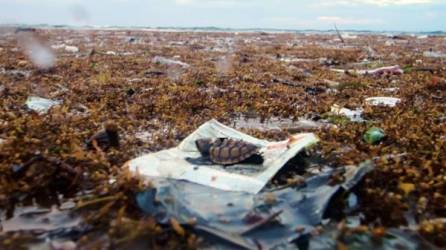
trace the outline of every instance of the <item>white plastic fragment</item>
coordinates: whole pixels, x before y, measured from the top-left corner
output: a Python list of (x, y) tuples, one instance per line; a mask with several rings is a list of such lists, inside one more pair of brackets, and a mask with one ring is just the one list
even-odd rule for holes
[(383, 88), (383, 91), (390, 92), (396, 92), (400, 89), (397, 87), (390, 87), (388, 88)]
[(50, 245), (50, 249), (59, 250), (74, 250), (78, 248), (75, 242), (71, 241), (51, 241), (49, 245)]
[(63, 44), (53, 44), (55, 45), (51, 45), (51, 48), (55, 50), (61, 49), (65, 48), (65, 45)]
[[(21, 207), (15, 210), (14, 216), (8, 220), (2, 221), (2, 233), (25, 231), (37, 231), (37, 230), (45, 232), (58, 230), (61, 228), (73, 228), (77, 227), (82, 224), (82, 220), (79, 216), (74, 216), (71, 214), (69, 209), (63, 210), (54, 205), (50, 208), (41, 208), (34, 206), (29, 206)], [(30, 223), (29, 218), (33, 218), (33, 223)], [(65, 206), (62, 203), (61, 206)]]
[(165, 65), (176, 65), (180, 66), (184, 68), (186, 68), (190, 67), (190, 65), (181, 61), (171, 59), (160, 56), (155, 56), (152, 61), (155, 63), (157, 63)]
[(74, 53), (79, 52), (79, 48), (75, 46), (66, 45), (65, 47), (65, 51)]
[(23, 77), (27, 78), (31, 75), (31, 71), (29, 70), (7, 70), (4, 68), (0, 68), (0, 74), (4, 74), (17, 77)]
[(382, 67), (378, 68), (369, 70), (352, 70), (336, 69), (332, 69), (330, 70), (336, 72), (341, 73), (349, 73), (361, 75), (373, 75), (378, 76), (386, 74), (391, 74), (400, 75), (404, 73), (404, 72), (399, 65), (396, 65), (392, 66)]
[(267, 120), (261, 121), (260, 119), (256, 118), (238, 117), (240, 118), (234, 119), (232, 126), (237, 129), (254, 129), (262, 131), (281, 130), (286, 130), (291, 131), (311, 129), (319, 129), (328, 128), (336, 125), (325, 122), (319, 122), (303, 118), (299, 118), (296, 122), (290, 119), (285, 119), (274, 117)]
[(384, 106), (393, 107), (397, 105), (401, 100), (402, 99), (391, 97), (371, 97), (365, 99), (365, 102), (370, 105), (375, 106), (383, 105)]
[(357, 39), (358, 37), (358, 35), (353, 34), (345, 32), (342, 34), (342, 37), (345, 39)]
[(427, 51), (423, 52), (423, 54), (424, 57), (435, 58), (446, 58), (446, 54), (441, 52), (430, 51)]
[(353, 110), (345, 108), (341, 108), (339, 105), (335, 104), (331, 107), (331, 111), (333, 114), (346, 116), (351, 121), (355, 122), (359, 122), (363, 121), (362, 117), (361, 116), (363, 112), (363, 109), (359, 108), (355, 110)]
[(318, 129), (325, 128), (336, 127), (336, 125), (329, 123), (315, 121), (302, 118), (298, 118), (300, 119), (296, 122), (295, 123), (292, 128), (297, 129)]
[(136, 138), (142, 142), (147, 143), (149, 143), (152, 138), (153, 134), (147, 131), (143, 131), (135, 133), (135, 138)]
[[(228, 191), (235, 191), (253, 193), (258, 193), (284, 165), (300, 151), (318, 141), (317, 137), (312, 133), (307, 133), (297, 134), (284, 141), (278, 142), (271, 142), (255, 138), (224, 125), (215, 120), (211, 120), (201, 126), (186, 138), (176, 147), (154, 153), (147, 154), (129, 161), (126, 165), (128, 166), (130, 171), (144, 178), (149, 179), (159, 177), (188, 181), (215, 188)], [(185, 159), (189, 157), (192, 158), (201, 157), (195, 145), (196, 140), (202, 138), (220, 138), (227, 137), (242, 140), (260, 146), (264, 159), (263, 165), (247, 164), (237, 164), (225, 168), (219, 165), (196, 165), (192, 164)]]
[(112, 177), (110, 177), (108, 182), (109, 184), (113, 184), (116, 183), (116, 178)]
[(26, 105), (28, 108), (37, 112), (40, 114), (43, 114), (47, 112), (52, 106), (59, 105), (63, 102), (59, 101), (56, 101), (48, 99), (35, 96), (31, 96), (27, 98)]
[(56, 50), (63, 49), (68, 52), (75, 53), (79, 52), (79, 48), (78, 47), (64, 44), (58, 44), (56, 45), (52, 45), (51, 48)]
[(279, 60), (282, 62), (290, 63), (297, 62), (309, 62), (316, 61), (319, 59), (306, 58), (290, 57), (281, 57)]

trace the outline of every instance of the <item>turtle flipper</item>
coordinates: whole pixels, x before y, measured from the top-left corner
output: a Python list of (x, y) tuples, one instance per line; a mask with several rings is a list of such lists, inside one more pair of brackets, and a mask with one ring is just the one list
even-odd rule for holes
[(199, 157), (195, 158), (187, 157), (184, 159), (191, 164), (196, 165), (214, 165), (214, 163), (207, 157)]
[(254, 164), (259, 165), (263, 164), (264, 160), (263, 156), (259, 154), (255, 154), (246, 159), (240, 162), (242, 164)]

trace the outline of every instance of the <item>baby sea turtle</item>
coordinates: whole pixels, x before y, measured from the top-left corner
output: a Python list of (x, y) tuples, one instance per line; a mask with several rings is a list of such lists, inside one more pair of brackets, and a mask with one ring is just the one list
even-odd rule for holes
[(104, 151), (108, 150), (111, 147), (119, 148), (119, 140), (118, 127), (115, 123), (111, 122), (107, 122), (104, 126), (104, 129), (98, 132), (91, 137), (86, 142), (87, 149), (91, 150), (94, 149), (98, 149), (98, 148)]
[(200, 160), (200, 158), (194, 159), (187, 159), (194, 163), (201, 162), (202, 164), (210, 161), (210, 162), (214, 164), (227, 165), (231, 165), (241, 163), (262, 164), (264, 160), (262, 156), (259, 151), (259, 147), (253, 144), (244, 141), (231, 139), (227, 138), (221, 138), (213, 139), (205, 138), (194, 141), (197, 147), (202, 156)]

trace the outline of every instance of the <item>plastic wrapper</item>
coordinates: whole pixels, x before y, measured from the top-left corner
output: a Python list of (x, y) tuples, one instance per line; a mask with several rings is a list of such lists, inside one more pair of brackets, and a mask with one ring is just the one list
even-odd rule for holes
[(362, 117), (363, 109), (358, 108), (360, 109), (353, 110), (345, 108), (342, 108), (338, 105), (334, 104), (331, 108), (331, 111), (333, 114), (346, 116), (350, 121), (355, 122), (361, 122), (365, 120)]
[(159, 56), (155, 56), (152, 61), (155, 63), (159, 63), (165, 65), (169, 65), (174, 66), (172, 65), (177, 65), (183, 68), (189, 68), (190, 66), (189, 64), (176, 60), (171, 59)]
[[(220, 123), (215, 120), (211, 120), (200, 127), (181, 142), (177, 147), (162, 151), (141, 156), (128, 162), (129, 170), (146, 178), (161, 177), (188, 181), (206, 186), (220, 189), (228, 191), (240, 191), (257, 194), (277, 172), (292, 158), (298, 153), (305, 148), (315, 144), (318, 140), (314, 134), (308, 133), (297, 134), (292, 136), (287, 140), (279, 142), (271, 142), (255, 138), (228, 127)], [(254, 164), (238, 164), (227, 167), (216, 165), (205, 166), (201, 165), (195, 165), (186, 160), (188, 158), (196, 158), (201, 156), (195, 145), (196, 140), (202, 138), (220, 138), (225, 137), (242, 140), (256, 145), (260, 147), (265, 161), (262, 165)]]
[(35, 96), (31, 96), (27, 98), (26, 105), (28, 108), (37, 112), (40, 114), (43, 114), (47, 112), (52, 107), (56, 105), (60, 105), (61, 103), (61, 101), (56, 101), (48, 99)]
[(373, 106), (377, 106), (381, 105), (384, 106), (393, 107), (397, 105), (401, 100), (402, 99), (391, 97), (369, 97), (371, 98), (366, 98), (365, 101), (368, 104)]
[(353, 70), (335, 69), (331, 69), (332, 71), (342, 73), (350, 73), (360, 75), (370, 75), (379, 76), (387, 74), (401, 75), (405, 72), (397, 65), (393, 66), (381, 67), (379, 68), (367, 70)]
[(201, 233), (217, 239), (214, 244), (247, 249), (270, 248), (288, 244), (302, 236), (311, 232), (316, 225), (320, 224), (325, 217), (327, 211), (331, 208), (333, 198), (342, 193), (351, 190), (372, 168), (371, 163), (367, 162), (357, 167), (345, 168), (345, 182), (333, 185), (330, 181), (335, 170), (329, 171), (307, 178), (303, 184), (296, 188), (289, 187), (284, 189), (256, 194), (220, 190), (189, 182), (160, 178), (151, 179), (154, 187), (137, 195), (137, 203), (144, 212), (153, 216), (162, 223), (168, 223), (171, 218), (175, 218), (180, 224), (193, 224), (195, 229)]

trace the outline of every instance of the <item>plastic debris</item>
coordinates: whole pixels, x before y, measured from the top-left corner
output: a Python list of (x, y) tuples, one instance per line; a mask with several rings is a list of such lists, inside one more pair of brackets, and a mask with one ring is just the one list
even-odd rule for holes
[(423, 249), (437, 249), (436, 247), (426, 241), (416, 232), (409, 230), (392, 228), (385, 231), (383, 235), (379, 239), (371, 232), (367, 232), (355, 231), (355, 227), (347, 231), (347, 233), (343, 232), (334, 225), (329, 229), (325, 229), (321, 235), (310, 237), (310, 234), (306, 237), (301, 237), (297, 243), (299, 249), (317, 250), (330, 249), (371, 249), (371, 248), (379, 250), (402, 249), (412, 250)]
[[(245, 249), (267, 249), (285, 245), (302, 236), (309, 233), (326, 218), (326, 211), (332, 208), (333, 197), (338, 194), (347, 192), (357, 185), (362, 178), (373, 168), (370, 162), (366, 162), (354, 168), (351, 173), (345, 169), (332, 170), (306, 179), (303, 184), (295, 188), (289, 188), (273, 191), (265, 191), (258, 194), (243, 192), (226, 191), (184, 181), (161, 178), (151, 178), (154, 187), (138, 194), (136, 199), (139, 206), (143, 211), (155, 217), (159, 222), (169, 224), (173, 218), (180, 224), (190, 224), (191, 219), (195, 222), (193, 228), (201, 234), (213, 236), (213, 245), (230, 246)], [(339, 171), (345, 171), (345, 182), (337, 184), (331, 184), (331, 177)]]
[(381, 129), (376, 127), (372, 127), (365, 133), (363, 137), (364, 141), (365, 141), (370, 144), (376, 144), (380, 142), (385, 136), (384, 130)]
[[(363, 176), (373, 169), (371, 162), (366, 162), (357, 167), (348, 167), (328, 170), (303, 179), (296, 186), (273, 190), (264, 190), (265, 186), (280, 169), (303, 149), (317, 142), (317, 138), (311, 133), (297, 134), (284, 141), (278, 142), (270, 142), (254, 138), (223, 125), (215, 120), (211, 120), (203, 125), (181, 142), (178, 147), (139, 157), (127, 163), (129, 170), (151, 182), (153, 187), (137, 195), (137, 203), (143, 211), (155, 217), (160, 223), (173, 225), (178, 230), (184, 224), (190, 225), (190, 221), (194, 221), (193, 228), (202, 235), (220, 239), (212, 243), (223, 246), (229, 246), (246, 249), (270, 248), (286, 244), (311, 231), (326, 218), (326, 210), (330, 208), (333, 198), (336, 194), (349, 191), (361, 180)], [(196, 139), (221, 137), (241, 140), (260, 146), (265, 160), (262, 166), (251, 164), (238, 164), (224, 167), (216, 165), (202, 165), (192, 164), (185, 159), (199, 157), (195, 144)], [(332, 184), (332, 175), (344, 174), (344, 182)], [(296, 228), (303, 229), (296, 232)]]
[(328, 66), (328, 67), (336, 65), (338, 65), (341, 63), (337, 60), (328, 58), (319, 58), (319, 61), (320, 65)]
[(127, 38), (127, 42), (129, 43), (132, 43), (136, 42), (136, 38), (134, 37), (131, 37)]
[(365, 101), (368, 104), (374, 106), (380, 106), (380, 105), (384, 106), (393, 107), (397, 105), (401, 100), (402, 99), (391, 97), (369, 97), (371, 98), (366, 98)]
[(299, 118), (296, 122), (291, 119), (278, 118), (274, 117), (267, 120), (262, 121), (258, 118), (240, 117), (233, 120), (233, 127), (237, 129), (254, 129), (262, 131), (281, 130), (285, 130), (291, 133), (295, 133), (299, 131), (306, 130), (313, 130), (329, 128), (336, 125), (334, 125), (323, 120), (316, 121), (303, 118)]
[[(200, 126), (200, 127), (181, 142), (177, 147), (162, 151), (141, 156), (128, 162), (127, 164), (132, 172), (137, 173), (142, 177), (150, 179), (156, 177), (161, 177), (179, 180), (184, 180), (219, 189), (230, 191), (238, 191), (257, 194), (277, 172), (292, 158), (299, 152), (305, 148), (315, 144), (318, 140), (314, 134), (310, 133), (305, 133), (293, 135), (287, 140), (279, 142), (271, 142), (255, 138), (228, 127), (214, 120), (212, 120)], [(261, 165), (251, 164), (237, 164), (225, 168), (220, 165), (200, 165), (191, 163), (186, 159), (200, 157), (200, 154), (195, 145), (195, 141), (202, 138), (229, 138), (241, 140), (251, 143), (260, 147), (265, 162)]]
[(351, 110), (346, 108), (341, 108), (339, 105), (335, 104), (331, 107), (331, 111), (333, 114), (346, 116), (350, 121), (355, 122), (360, 122), (364, 121), (362, 117), (363, 109), (359, 108), (355, 110)]
[(326, 87), (332, 88), (336, 88), (340, 86), (340, 83), (339, 82), (326, 79), (323, 80), (323, 82), (328, 86)]
[(358, 208), (358, 198), (356, 194), (352, 193), (351, 192), (347, 199), (348, 206), (346, 207), (349, 209), (353, 209)]
[(79, 52), (79, 48), (75, 46), (65, 45), (65, 51), (74, 53)]
[(278, 59), (282, 62), (290, 63), (303, 62), (311, 62), (316, 61), (319, 59), (310, 58), (306, 58), (290, 57), (281, 57)]
[(57, 45), (52, 45), (51, 48), (56, 50), (61, 49), (63, 49), (68, 52), (75, 53), (79, 52), (79, 48), (75, 46), (67, 45), (63, 44), (59, 44)]
[(337, 126), (328, 122), (320, 121), (315, 121), (302, 118), (299, 118), (299, 120), (292, 124), (294, 125), (291, 127), (286, 128), (287, 131), (291, 132), (294, 130), (314, 130), (328, 128), (334, 127)]
[(13, 217), (9, 219), (2, 221), (2, 232), (15, 232), (29, 230), (39, 230), (43, 233), (44, 232), (50, 233), (52, 231), (56, 231), (62, 228), (74, 228), (79, 227), (82, 221), (80, 217), (75, 217), (71, 215), (69, 210), (55, 207), (51, 207), (50, 209), (40, 208), (33, 206), (28, 207), (21, 207), (16, 210)]
[(342, 73), (353, 74), (362, 75), (371, 75), (376, 76), (389, 75), (393, 74), (396, 75), (400, 75), (404, 73), (400, 66), (396, 65), (394, 66), (382, 67), (374, 69), (368, 70), (352, 70), (336, 69), (332, 69), (330, 70), (335, 72)]
[(4, 68), (0, 68), (0, 74), (10, 75), (11, 76), (19, 78), (27, 78), (31, 76), (31, 71), (27, 70), (7, 70)]
[(180, 61), (167, 58), (160, 56), (155, 56), (152, 61), (155, 63), (157, 63), (167, 65), (177, 65), (183, 67), (181, 68), (186, 68), (190, 67), (190, 65), (186, 63)]
[(424, 57), (433, 58), (446, 58), (446, 53), (431, 51), (426, 51), (422, 53)]
[(75, 250), (78, 248), (75, 242), (71, 241), (63, 241), (61, 242), (57, 241), (53, 241), (51, 242), (50, 243), (50, 249), (55, 250)]
[(47, 113), (50, 108), (56, 105), (59, 105), (63, 102), (59, 101), (56, 101), (48, 99), (35, 96), (31, 96), (27, 98), (26, 105), (29, 109), (33, 110), (41, 114)]
[(400, 89), (397, 87), (390, 87), (388, 88), (383, 88), (383, 91), (388, 92), (396, 92)]

